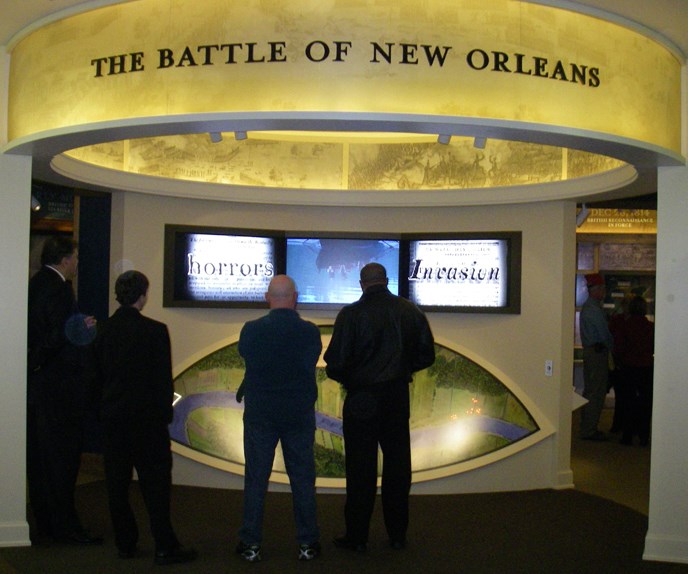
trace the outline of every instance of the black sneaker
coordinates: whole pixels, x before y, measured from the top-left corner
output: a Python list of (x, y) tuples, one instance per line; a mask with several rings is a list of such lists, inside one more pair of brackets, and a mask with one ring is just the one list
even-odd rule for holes
[(132, 546), (134, 547), (120, 548), (118, 549), (117, 556), (121, 559), (131, 559), (135, 557), (138, 551), (137, 546)]
[(582, 440), (599, 442), (604, 442), (609, 440), (609, 438), (603, 431), (596, 430), (592, 434), (585, 436), (581, 437)]
[(299, 547), (299, 551), (298, 560), (303, 561), (309, 561), (314, 559), (321, 554), (321, 546), (319, 542), (315, 542), (310, 544), (301, 544)]
[(249, 562), (258, 562), (262, 559), (260, 551), (260, 545), (256, 544), (247, 544), (240, 540), (236, 548), (236, 553), (240, 555), (243, 559)]
[(155, 564), (160, 565), (168, 565), (186, 563), (194, 560), (197, 558), (198, 554), (196, 550), (192, 548), (185, 548), (180, 546), (169, 550), (157, 550), (154, 559)]
[(352, 540), (346, 536), (338, 537), (333, 540), (335, 547), (350, 550), (360, 553), (365, 553), (367, 550), (367, 544), (363, 542), (357, 542)]

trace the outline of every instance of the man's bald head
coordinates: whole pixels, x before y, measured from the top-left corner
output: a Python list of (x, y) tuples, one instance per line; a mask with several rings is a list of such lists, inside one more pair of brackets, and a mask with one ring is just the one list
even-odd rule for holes
[(268, 289), (265, 296), (270, 308), (284, 308), (295, 309), (298, 295), (294, 281), (288, 275), (276, 275), (270, 282)]

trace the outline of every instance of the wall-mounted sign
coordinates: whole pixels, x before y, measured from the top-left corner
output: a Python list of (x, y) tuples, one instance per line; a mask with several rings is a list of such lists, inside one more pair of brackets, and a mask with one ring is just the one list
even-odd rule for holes
[(640, 209), (591, 208), (586, 220), (577, 229), (577, 233), (627, 234), (657, 234), (657, 210)]
[(358, 2), (257, 0), (204, 0), (202, 10), (196, 3), (167, 0), (140, 0), (93, 10), (57, 21), (31, 32), (13, 48), (9, 84), (9, 140), (45, 131), (102, 122), (165, 117), (183, 114), (242, 113), (249, 119), (260, 112), (412, 114), (511, 121), (592, 131), (648, 143), (680, 154), (680, 62), (665, 47), (640, 33), (600, 19), (550, 6), (506, 0), (366, 0)]

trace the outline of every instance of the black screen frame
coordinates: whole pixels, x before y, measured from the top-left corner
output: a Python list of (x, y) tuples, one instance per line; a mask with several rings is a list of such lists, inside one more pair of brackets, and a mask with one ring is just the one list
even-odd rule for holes
[[(175, 296), (175, 287), (180, 279), (179, 274), (185, 272), (178, 253), (180, 236), (191, 234), (203, 234), (256, 237), (274, 239), (274, 275), (287, 273), (287, 240), (295, 238), (385, 240), (399, 241), (398, 281), (399, 296), (409, 299), (410, 246), (413, 240), (507, 240), (506, 305), (492, 307), (467, 305), (417, 305), (426, 313), (521, 314), (522, 231), (385, 233), (306, 231), (285, 231), (197, 225), (165, 224), (164, 238), (163, 307), (192, 308), (253, 308), (267, 309), (267, 304), (262, 298), (258, 301), (226, 300), (206, 300), (184, 299)], [(306, 310), (323, 310), (338, 311), (347, 303), (298, 302), (298, 308)]]
[[(494, 231), (490, 232), (447, 232), (402, 234), (401, 265), (405, 272), (400, 275), (400, 294), (417, 304), (424, 312), (439, 313), (470, 313), (493, 314), (520, 314), (521, 308), (521, 275), (522, 253), (522, 233), (518, 231)], [(410, 251), (412, 242), (421, 240), (505, 240), (507, 244), (507, 253), (506, 304), (501, 306), (447, 305), (431, 305), (419, 304), (410, 297), (410, 288), (409, 275), (411, 271)]]

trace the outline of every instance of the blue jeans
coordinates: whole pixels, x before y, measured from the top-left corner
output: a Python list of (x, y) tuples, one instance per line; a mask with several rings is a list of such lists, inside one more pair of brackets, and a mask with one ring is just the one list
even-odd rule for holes
[(261, 544), (264, 503), (275, 454), (276, 443), (281, 442), (287, 473), (289, 477), (293, 499), (293, 506), (298, 544), (309, 544), (319, 541), (315, 491), (315, 472), (314, 449), (315, 414), (312, 410), (305, 418), (298, 421), (279, 422), (263, 419), (259, 421), (244, 421), (244, 451), (246, 463), (245, 470), (243, 523), (239, 533), (241, 541), (247, 544)]
[(590, 437), (598, 430), (598, 425), (608, 389), (609, 363), (609, 354), (607, 350), (598, 353), (593, 347), (583, 347), (584, 387), (583, 396), (589, 401), (583, 408), (581, 413), (580, 432), (580, 438)]

